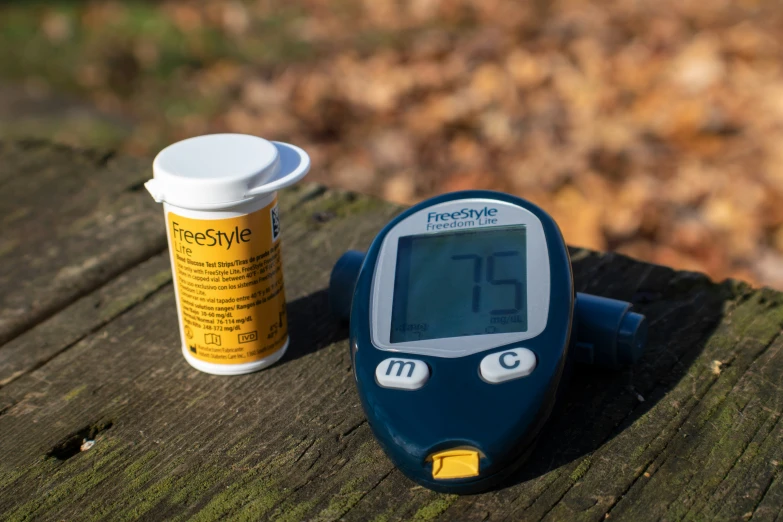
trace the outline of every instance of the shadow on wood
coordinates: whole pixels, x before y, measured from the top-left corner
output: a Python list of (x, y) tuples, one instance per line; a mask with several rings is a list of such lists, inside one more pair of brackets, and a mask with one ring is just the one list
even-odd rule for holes
[[(676, 274), (668, 268), (636, 263), (624, 256), (609, 254), (600, 259), (598, 254), (571, 249), (576, 290), (632, 302), (634, 310), (647, 316), (650, 326), (648, 346), (641, 360), (637, 364), (616, 371), (577, 364), (572, 367), (566, 386), (527, 461), (502, 488), (536, 478), (591, 453), (615, 437), (651, 409), (684, 377), (724, 315), (724, 308), (729, 292), (701, 274), (682, 272)], [(629, 285), (628, 281), (636, 281), (636, 287)]]
[(289, 330), (291, 341), (285, 356), (277, 364), (284, 364), (310, 354), (348, 337), (348, 328), (330, 313), (328, 289), (323, 289), (288, 303), (287, 308)]

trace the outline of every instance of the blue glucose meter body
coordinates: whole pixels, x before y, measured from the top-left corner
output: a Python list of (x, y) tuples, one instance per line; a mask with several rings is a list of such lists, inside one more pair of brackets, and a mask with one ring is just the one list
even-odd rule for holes
[(376, 237), (366, 254), (349, 251), (335, 265), (330, 283), (331, 304), (337, 313), (350, 318), (350, 351), (359, 395), (373, 433), (396, 466), (411, 479), (432, 490), (461, 494), (482, 491), (498, 485), (521, 465), (552, 409), (567, 364), (573, 360), (612, 366), (633, 362), (640, 356), (646, 341), (645, 317), (631, 312), (629, 303), (575, 293), (570, 260), (562, 234), (553, 219), (536, 205), (506, 194), (486, 191), (469, 191), (442, 195), (420, 203), (391, 221)]

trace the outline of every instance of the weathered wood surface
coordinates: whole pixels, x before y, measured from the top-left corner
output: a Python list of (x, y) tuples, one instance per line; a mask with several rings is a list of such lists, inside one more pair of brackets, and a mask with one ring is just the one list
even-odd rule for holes
[[(777, 519), (783, 505), (783, 295), (770, 290), (754, 290), (738, 282), (715, 284), (699, 274), (677, 272), (615, 255), (573, 250), (575, 279), (579, 290), (633, 301), (652, 322), (649, 350), (639, 364), (618, 373), (580, 369), (523, 473), (502, 490), (462, 497), (434, 493), (410, 483), (383, 455), (364, 420), (351, 376), (345, 327), (335, 324), (328, 311), (326, 289), (331, 265), (346, 248), (363, 248), (399, 208), (373, 200), (305, 184), (281, 194), (284, 267), (293, 342), (285, 359), (270, 369), (242, 377), (217, 377), (197, 372), (181, 357), (161, 209), (138, 187), (149, 175), (149, 161), (122, 159), (38, 143), (0, 145), (0, 216), (2, 220), (0, 346), (0, 520), (260, 519), (295, 520), (584, 520)], [(91, 450), (78, 451), (84, 437), (96, 440)]]
[(160, 213), (154, 202), (146, 201), (139, 192), (148, 173), (140, 168), (125, 168), (125, 160), (112, 158), (111, 154), (87, 151), (77, 152), (65, 147), (47, 146), (37, 142), (0, 144), (0, 216), (2, 227), (0, 286), (0, 342), (5, 341), (44, 318), (52, 315), (72, 300), (165, 248), (165, 236), (160, 234), (160, 224), (153, 218)]

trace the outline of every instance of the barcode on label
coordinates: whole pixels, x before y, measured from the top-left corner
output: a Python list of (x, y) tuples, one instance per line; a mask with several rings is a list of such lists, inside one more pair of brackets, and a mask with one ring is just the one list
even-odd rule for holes
[(280, 233), (279, 210), (279, 208), (276, 204), (271, 210), (272, 237), (272, 241), (276, 241)]

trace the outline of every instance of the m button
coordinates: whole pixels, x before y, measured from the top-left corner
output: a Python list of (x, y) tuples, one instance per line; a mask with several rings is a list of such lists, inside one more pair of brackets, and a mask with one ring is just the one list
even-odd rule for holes
[(531, 350), (524, 348), (517, 348), (494, 353), (484, 357), (480, 364), (480, 373), (483, 379), (491, 383), (498, 383), (530, 375), (536, 366), (537, 360), (535, 355)]
[(376, 368), (375, 375), (378, 383), (381, 387), (410, 390), (415, 390), (422, 387), (427, 381), (429, 377), (429, 370), (427, 365), (423, 361), (411, 359), (397, 358), (390, 358), (381, 362)]

